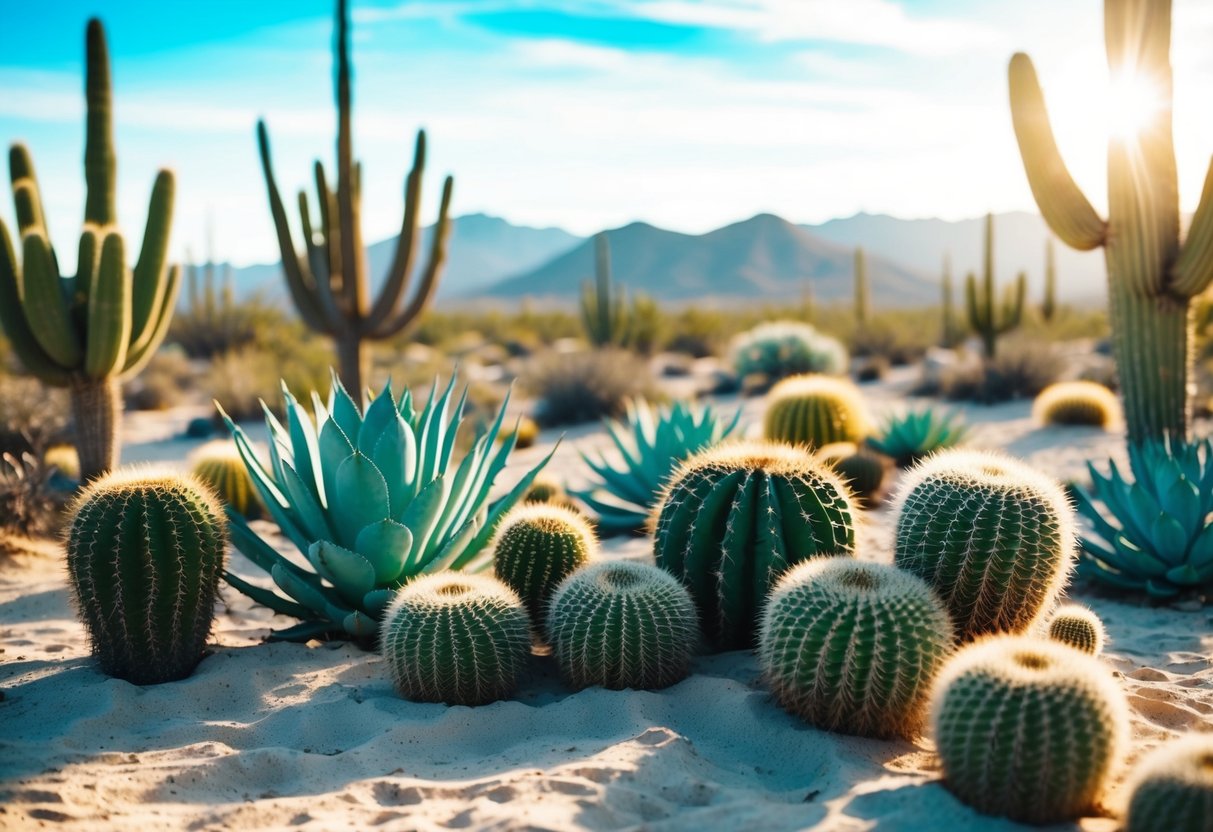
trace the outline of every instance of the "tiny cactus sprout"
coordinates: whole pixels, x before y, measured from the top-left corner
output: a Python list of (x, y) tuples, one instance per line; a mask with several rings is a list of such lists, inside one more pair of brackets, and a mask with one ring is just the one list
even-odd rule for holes
[(122, 469), (99, 478), (83, 491), (74, 505), (67, 540), (67, 562), (73, 594), (80, 615), (89, 634), (92, 650), (105, 674), (143, 685), (186, 678), (200, 662), (211, 628), (218, 581), (223, 568), (226, 537), (222, 510), (212, 492), (194, 478), (160, 474), (144, 469)]
[(767, 396), (769, 402), (764, 421), (764, 434), (767, 439), (817, 448), (835, 442), (861, 442), (867, 432), (867, 420), (861, 395), (857, 387), (850, 380), (821, 375), (811, 374), (790, 377), (776, 384)]
[(800, 450), (780, 443), (745, 442), (722, 445), (691, 458), (671, 482), (655, 520), (654, 551), (657, 565), (681, 579), (696, 601), (706, 635), (718, 650), (745, 649), (755, 643), (758, 614), (774, 581), (791, 565), (815, 557), (852, 554), (854, 547), (856, 510), (846, 485), (834, 470)]
[(882, 738), (915, 736), (921, 728), (932, 681), (953, 648), (953, 633), (947, 613), (924, 580), (891, 566), (838, 557), (804, 562), (785, 573), (773, 591), (763, 616), (759, 652), (762, 668), (780, 705), (815, 725), (829, 730)]
[(388, 610), (380, 637), (381, 646), (394, 686), (408, 700), (472, 706), (489, 703), (508, 696), (516, 686), (517, 677), (531, 650), (530, 622), (523, 604), (514, 591), (492, 576), (450, 571), (430, 574), (415, 579), (400, 589)]
[(546, 503), (524, 503), (511, 510), (503, 519), (497, 531), (494, 546), (496, 576), (517, 592), (526, 606), (536, 629), (541, 628), (543, 615), (548, 599), (559, 584), (576, 569), (588, 562), (597, 548), (596, 536), (582, 515), (569, 509)]
[(1094, 807), (1126, 743), (1128, 721), (1125, 697), (1108, 669), (1098, 660), (1051, 641), (1018, 636), (996, 636), (968, 646), (947, 663), (938, 680), (932, 698), (932, 725), (946, 787), (959, 799), (985, 814), (1004, 816), (1022, 822), (1045, 824), (1075, 819)]
[(1054, 640), (1071, 646), (1091, 655), (1100, 655), (1106, 638), (1104, 625), (1097, 615), (1087, 608), (1074, 604), (1068, 604), (1059, 608), (1050, 621), (1048, 628), (1048, 637)]
[(826, 445), (814, 452), (817, 459), (830, 465), (849, 485), (853, 494), (864, 507), (879, 503), (879, 498), (886, 474), (886, 463), (883, 458), (852, 443), (839, 442)]
[(1036, 420), (1044, 425), (1057, 426), (1088, 426), (1109, 428), (1119, 421), (1119, 404), (1115, 394), (1104, 385), (1089, 381), (1069, 381), (1055, 383), (1045, 388), (1036, 398), (1033, 405), (1033, 414)]
[(895, 564), (923, 578), (939, 594), (952, 617), (961, 641), (996, 632), (1027, 632), (1051, 606), (1068, 579), (1075, 558), (1072, 510), (1061, 485), (1009, 456), (987, 452), (951, 451), (928, 459), (909, 472), (903, 488), (896, 535)]
[(1213, 832), (1213, 734), (1195, 733), (1167, 743), (1154, 750), (1140, 762), (1128, 786), (1129, 802), (1124, 826), (1125, 832)]
[(688, 674), (690, 659), (699, 636), (695, 606), (685, 588), (670, 574), (651, 565), (633, 561), (600, 561), (575, 572), (563, 582), (552, 597), (547, 622), (549, 640), (567, 683), (576, 690), (596, 684), (611, 689), (659, 689), (676, 683)]
[(254, 518), (260, 515), (261, 505), (252, 480), (234, 443), (229, 441), (217, 440), (204, 445), (191, 455), (192, 473), (202, 482), (211, 487), (224, 504), (246, 518)]

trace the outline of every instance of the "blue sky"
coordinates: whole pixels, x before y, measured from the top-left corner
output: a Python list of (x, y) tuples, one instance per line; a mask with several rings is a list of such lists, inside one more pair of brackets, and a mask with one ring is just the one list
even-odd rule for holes
[[(1006, 59), (1018, 48), (1032, 53), (1042, 77), (1063, 152), (1094, 202), (1103, 204), (1108, 97), (1099, 0), (354, 0), (356, 150), (364, 163), (364, 220), (370, 241), (390, 235), (400, 220), (403, 181), (416, 128), (425, 126), (431, 139), (425, 219), (431, 221), (443, 173), (456, 175), (455, 213), (486, 211), (526, 225), (558, 225), (583, 234), (639, 219), (695, 233), (766, 210), (806, 223), (863, 211), (957, 219), (993, 210), (1032, 209), (1010, 127), (1005, 84)], [(253, 136), (258, 115), (268, 120), (280, 185), (292, 192), (308, 183), (313, 158), (332, 159), (331, 4), (325, 0), (281, 0), (157, 3), (145, 0), (58, 0), (7, 8), (0, 46), (0, 140), (25, 140), (33, 149), (57, 247), (70, 259), (82, 214), (83, 32), (87, 16), (97, 12), (107, 24), (114, 66), (121, 222), (133, 238), (139, 237), (154, 169), (171, 165), (179, 175), (179, 206), (173, 250), (202, 252), (209, 220), (220, 257), (243, 263), (277, 258)], [(1193, 208), (1213, 145), (1213, 115), (1206, 98), (1213, 81), (1213, 2), (1176, 0), (1174, 58), (1176, 77), (1175, 131), (1184, 208)], [(7, 199), (0, 216), (13, 216)]]

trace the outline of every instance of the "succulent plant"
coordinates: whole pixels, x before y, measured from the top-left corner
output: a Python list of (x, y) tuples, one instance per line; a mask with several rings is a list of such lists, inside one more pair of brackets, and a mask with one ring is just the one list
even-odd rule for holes
[(968, 432), (968, 427), (958, 412), (942, 413), (930, 407), (889, 415), (876, 435), (868, 437), (867, 444), (880, 453), (892, 458), (898, 467), (909, 467), (933, 453), (955, 447), (964, 440)]
[(943, 770), (944, 785), (958, 798), (985, 814), (1004, 816), (1020, 822), (1047, 824), (1073, 819), (1093, 808), (1127, 744), (1128, 721), (1126, 700), (1109, 669), (1096, 659), (1050, 641), (1016, 636), (998, 636), (965, 647), (944, 666), (932, 697), (932, 728)]
[(261, 514), (261, 503), (254, 486), (252, 479), (236, 446), (231, 441), (215, 440), (204, 445), (190, 455), (192, 474), (212, 489), (221, 502), (242, 516), (252, 519)]
[(778, 383), (770, 390), (764, 422), (764, 435), (767, 439), (814, 448), (837, 442), (861, 442), (867, 432), (867, 418), (861, 394), (856, 386), (846, 379), (814, 374), (788, 377)]
[(688, 674), (690, 659), (699, 636), (695, 606), (685, 588), (670, 574), (649, 564), (630, 561), (601, 561), (585, 567), (567, 577), (552, 596), (547, 622), (548, 637), (566, 682), (577, 690), (594, 684), (613, 689), (657, 689), (676, 683)]
[(1058, 608), (1050, 620), (1047, 631), (1049, 638), (1093, 655), (1099, 655), (1103, 648), (1106, 637), (1104, 625), (1097, 615), (1087, 608), (1074, 604), (1067, 604)]
[(809, 324), (795, 321), (774, 321), (760, 324), (736, 337), (731, 344), (730, 351), (734, 368), (740, 378), (760, 376), (770, 383), (790, 375), (809, 373), (840, 374), (846, 371), (848, 359), (845, 347), (836, 339), (821, 333)]
[(760, 662), (775, 696), (782, 706), (813, 724), (829, 730), (875, 737), (913, 736), (920, 730), (933, 678), (953, 649), (952, 627), (947, 614), (930, 588), (921, 579), (889, 565), (859, 562), (846, 556), (808, 561), (787, 571), (773, 589), (763, 615), (759, 647)]
[(517, 593), (523, 601), (537, 629), (541, 629), (548, 600), (559, 584), (572, 572), (585, 564), (595, 555), (598, 546), (596, 536), (582, 515), (569, 509), (546, 503), (524, 503), (510, 510), (499, 523), (493, 544), (495, 575)]
[(213, 609), (226, 548), (226, 537), (221, 507), (207, 488), (192, 477), (180, 477), (137, 468), (115, 471), (93, 482), (80, 494), (74, 507), (67, 538), (67, 564), (74, 599), (89, 636), (92, 651), (104, 673), (141, 685), (177, 680), (188, 676), (200, 661), (212, 625)]
[(1192, 733), (1164, 744), (1154, 750), (1139, 763), (1126, 789), (1129, 795), (1128, 809), (1123, 828), (1127, 832), (1213, 832), (1213, 735), (1206, 733)]
[(854, 254), (853, 276), (854, 280), (854, 304), (857, 329), (862, 330), (868, 326), (871, 315), (870, 291), (865, 253), (863, 247), (856, 247)]
[(1054, 236), (1048, 236), (1046, 243), (1044, 282), (1044, 294), (1040, 310), (1041, 319), (1048, 323), (1052, 322), (1056, 316), (1058, 309), (1056, 293), (1056, 285), (1055, 240)]
[(80, 464), (78, 452), (73, 445), (54, 445), (47, 448), (43, 454), (43, 462), (46, 466), (55, 468), (66, 480), (79, 481), (80, 475)]
[(491, 576), (450, 572), (420, 576), (399, 590), (385, 616), (381, 638), (382, 651), (395, 688), (408, 700), (473, 706), (488, 703), (508, 696), (516, 686), (518, 675), (531, 653), (530, 622), (522, 602), (511, 589)]
[(831, 466), (847, 483), (853, 494), (864, 507), (877, 503), (886, 474), (886, 461), (881, 457), (853, 443), (840, 442), (826, 445), (817, 449), (814, 454), (817, 459)]
[(1063, 425), (1092, 426), (1106, 428), (1112, 426), (1118, 419), (1119, 405), (1115, 394), (1104, 385), (1089, 381), (1068, 381), (1051, 384), (1039, 393), (1033, 404), (1033, 415), (1041, 423), (1047, 425)]
[(996, 296), (995, 280), (993, 272), (993, 215), (988, 213), (986, 217), (983, 256), (983, 276), (980, 285), (975, 274), (966, 275), (966, 302), (970, 327), (981, 337), (986, 358), (992, 358), (996, 355), (997, 340), (1000, 336), (1017, 328), (1021, 323), (1026, 294), (1026, 276), (1021, 272), (1012, 286), (1006, 287), (1001, 303)]
[(789, 566), (810, 558), (853, 553), (856, 511), (847, 487), (833, 469), (790, 445), (763, 442), (746, 442), (721, 445), (689, 459), (669, 484), (655, 520), (654, 551), (657, 565), (672, 573), (687, 586), (698, 607), (705, 633), (718, 650), (752, 647), (756, 637), (758, 614), (773, 583)]
[(230, 512), (232, 541), (253, 562), (268, 573), (286, 597), (252, 585), (230, 572), (224, 578), (234, 587), (276, 611), (302, 620), (301, 624), (271, 635), (275, 639), (292, 640), (339, 636), (371, 641), (394, 589), (421, 574), (447, 569), (476, 571), (490, 566), (489, 542), (499, 520), (521, 497), (552, 454), (526, 473), (506, 495), (490, 505), (489, 494), (512, 449), (512, 436), (496, 446), (509, 397), (457, 466), (452, 460), (468, 391), (450, 409), (455, 378), (442, 390), (436, 382), (420, 412), (407, 388), (397, 402), (390, 384), (362, 412), (335, 376), (327, 403), (312, 395), (315, 422), (284, 385), (286, 427), (266, 409), (271, 464), (262, 464), (243, 429), (224, 417), (269, 514), (305, 557), (308, 569), (280, 555), (236, 514)]
[(923, 578), (942, 598), (962, 641), (995, 632), (1025, 632), (1050, 608), (1069, 577), (1074, 558), (1072, 511), (1061, 485), (1023, 463), (1002, 454), (970, 451), (951, 451), (928, 459), (906, 474), (896, 532), (895, 564)]

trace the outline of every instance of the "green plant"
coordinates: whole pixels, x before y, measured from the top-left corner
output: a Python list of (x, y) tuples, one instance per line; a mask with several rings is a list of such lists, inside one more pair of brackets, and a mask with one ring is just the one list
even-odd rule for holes
[(853, 277), (854, 281), (854, 310), (857, 329), (862, 330), (868, 326), (870, 319), (870, 294), (865, 252), (862, 247), (856, 247), (854, 255)]
[(879, 456), (863, 449), (853, 443), (839, 442), (823, 446), (815, 451), (815, 457), (830, 466), (846, 481), (852, 492), (862, 506), (870, 506), (879, 501), (879, 496), (886, 474), (886, 461)]
[(595, 533), (580, 514), (569, 509), (547, 502), (525, 502), (512, 509), (499, 523), (493, 543), (494, 567), (496, 576), (515, 591), (523, 601), (537, 628), (541, 627), (548, 600), (557, 587), (569, 574), (589, 561), (597, 551), (598, 543)]
[(23, 260), (19, 267), (7, 227), (0, 223), (0, 325), (25, 368), (45, 383), (68, 388), (84, 481), (99, 476), (117, 464), (122, 403), (120, 382), (137, 374), (155, 352), (168, 329), (179, 286), (179, 268), (166, 266), (175, 183), (172, 172), (161, 169), (153, 187), (141, 250), (133, 271), (126, 266), (126, 243), (116, 224), (116, 160), (113, 140), (110, 72), (105, 35), (101, 22), (94, 18), (88, 22), (86, 41), (86, 78), (87, 124), (85, 149), (86, 207), (76, 277), (62, 278), (43, 214), (43, 204), (29, 151), (19, 143), (10, 148), (9, 163)]
[(212, 490), (222, 503), (240, 515), (250, 519), (258, 517), (263, 510), (251, 477), (236, 446), (230, 441), (216, 440), (199, 447), (190, 457), (191, 473)]
[(579, 423), (623, 416), (628, 400), (642, 398), (655, 400), (661, 397), (647, 362), (629, 351), (612, 348), (566, 354), (548, 354), (530, 362), (521, 378), (522, 386), (537, 398), (534, 419), (544, 427)]
[(104, 673), (141, 685), (177, 680), (188, 676), (200, 661), (212, 625), (213, 609), (226, 548), (222, 511), (210, 491), (195, 479), (135, 468), (115, 471), (91, 483), (79, 497), (73, 509), (66, 545), (69, 577), (76, 606), (88, 632), (93, 653)]
[(848, 358), (845, 348), (837, 339), (822, 334), (809, 324), (785, 320), (762, 323), (736, 337), (731, 344), (732, 363), (737, 374), (742, 378), (758, 376), (770, 384), (786, 376), (808, 373), (840, 374), (846, 371)]
[(625, 421), (609, 421), (605, 428), (623, 465), (612, 464), (603, 453), (593, 456), (582, 452), (582, 458), (599, 479), (590, 488), (571, 492), (598, 515), (600, 527), (605, 534), (641, 529), (660, 500), (663, 487), (680, 464), (693, 455), (722, 441), (736, 431), (741, 413), (740, 407), (727, 422), (712, 407), (681, 402), (655, 407), (642, 399), (627, 401)]
[(1091, 381), (1070, 381), (1055, 383), (1045, 388), (1034, 401), (1033, 416), (1044, 425), (1076, 425), (1109, 428), (1118, 421), (1119, 405), (1115, 394), (1105, 386)]
[(1074, 560), (1072, 509), (1060, 484), (1018, 460), (992, 452), (950, 451), (925, 460), (907, 474), (897, 524), (894, 563), (925, 580), (941, 596), (962, 641), (990, 633), (1027, 631), (1051, 606), (1068, 579)]
[(633, 299), (630, 313), (631, 329), (628, 347), (642, 355), (653, 355), (661, 345), (666, 333), (665, 319), (658, 302), (647, 294), (637, 293)]
[(892, 458), (897, 466), (904, 468), (914, 464), (934, 453), (954, 447), (964, 441), (969, 429), (958, 412), (944, 413), (929, 407), (889, 415), (885, 420), (878, 434), (867, 438), (867, 444), (880, 453)]
[(721, 445), (692, 457), (678, 471), (667, 488), (656, 517), (654, 549), (657, 564), (683, 581), (696, 601), (707, 637), (721, 650), (749, 647), (754, 643), (759, 612), (773, 583), (789, 566), (810, 558), (853, 553), (856, 510), (844, 482), (831, 468), (792, 446), (763, 442), (741, 442)]
[(857, 387), (849, 380), (821, 375), (798, 375), (786, 378), (776, 384), (768, 393), (768, 404), (764, 420), (764, 435), (767, 439), (814, 448), (837, 442), (861, 442), (868, 431), (868, 420), (861, 395)]
[(231, 351), (256, 340), (261, 309), (258, 304), (236, 304), (230, 264), (225, 264), (221, 289), (216, 293), (215, 263), (213, 253), (202, 269), (201, 280), (195, 263), (188, 263), (186, 269), (186, 307), (175, 315), (167, 340), (178, 345), (192, 358), (208, 358)]
[(1040, 310), (1041, 318), (1047, 323), (1053, 322), (1058, 310), (1056, 295), (1056, 271), (1054, 238), (1050, 236), (1046, 242), (1046, 250), (1044, 280), (1044, 294)]
[(1084, 607), (1074, 604), (1065, 604), (1056, 611), (1049, 622), (1047, 634), (1052, 639), (1093, 655), (1100, 655), (1106, 638), (1104, 624), (1095, 613)]
[(1139, 763), (1126, 789), (1129, 795), (1128, 806), (1124, 826), (1125, 832), (1208, 832), (1213, 826), (1213, 737), (1207, 733), (1193, 733), (1165, 743), (1154, 750)]
[(522, 477), (509, 493), (490, 505), (488, 496), (514, 445), (512, 437), (494, 447), (504, 419), (505, 403), (456, 467), (452, 459), (467, 390), (451, 410), (455, 378), (441, 392), (436, 383), (420, 412), (407, 388), (397, 402), (390, 384), (362, 412), (335, 376), (327, 403), (312, 395), (315, 422), (285, 386), (286, 426), (267, 412), (271, 465), (267, 466), (256, 456), (246, 432), (224, 417), (270, 516), (305, 557), (310, 570), (284, 557), (258, 536), (238, 514), (229, 512), (233, 542), (257, 566), (269, 573), (286, 598), (226, 573), (226, 582), (273, 610), (302, 620), (298, 625), (271, 635), (282, 641), (336, 636), (372, 641), (394, 589), (420, 575), (447, 569), (476, 571), (490, 566), (488, 544), (501, 517), (518, 501), (552, 454)]
[(773, 589), (763, 615), (758, 649), (761, 666), (777, 701), (789, 711), (826, 730), (876, 737), (915, 737), (921, 728), (932, 681), (953, 649), (952, 625), (939, 601), (924, 581), (892, 566), (859, 562), (847, 557), (814, 559), (786, 571)]
[(302, 326), (284, 328), (282, 338), (266, 344), (255, 343), (215, 357), (204, 379), (204, 388), (235, 421), (264, 418), (264, 402), (273, 402), (278, 415), (284, 415), (278, 405), (282, 383), (304, 395), (325, 389), (331, 376), (329, 349), (315, 340), (293, 337), (302, 334)]
[(566, 682), (576, 690), (596, 684), (611, 689), (656, 689), (671, 685), (686, 677), (698, 636), (695, 606), (685, 588), (670, 574), (653, 566), (635, 561), (602, 561), (574, 572), (558, 587), (551, 600), (547, 624), (548, 637)]
[(1124, 695), (1106, 667), (1096, 659), (1050, 641), (1003, 635), (966, 647), (945, 665), (933, 693), (932, 714), (933, 733), (943, 770), (944, 785), (961, 800), (985, 814), (1005, 816), (1021, 822), (1048, 824), (1076, 818), (1093, 807), (1126, 745), (1128, 716)]
[(629, 311), (626, 290), (621, 288), (613, 295), (612, 288), (609, 240), (605, 232), (601, 232), (594, 237), (595, 259), (595, 282), (586, 281), (582, 286), (581, 311), (584, 330), (589, 343), (596, 347), (624, 347), (628, 345), (631, 335), (631, 318)]
[(997, 339), (1002, 335), (1017, 328), (1021, 323), (1026, 294), (1026, 277), (1023, 273), (1019, 274), (1014, 285), (1007, 287), (1001, 302), (997, 299), (993, 269), (993, 214), (987, 214), (985, 224), (983, 267), (983, 278), (980, 287), (975, 274), (969, 273), (966, 280), (966, 300), (970, 327), (981, 337), (986, 358), (993, 358), (997, 351)]
[(490, 576), (447, 572), (418, 577), (400, 589), (385, 616), (381, 641), (383, 654), (395, 688), (408, 700), (471, 706), (485, 704), (508, 696), (516, 686), (517, 678), (531, 651), (530, 624), (524, 605), (510, 588)]

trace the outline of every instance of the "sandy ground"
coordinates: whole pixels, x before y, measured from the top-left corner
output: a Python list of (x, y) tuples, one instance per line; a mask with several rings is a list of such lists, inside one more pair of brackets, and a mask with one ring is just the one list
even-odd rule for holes
[[(51, 548), (0, 564), (0, 829), (59, 827), (84, 830), (126, 830), (148, 826), (188, 829), (453, 829), (835, 830), (1012, 829), (1014, 824), (977, 815), (942, 788), (930, 742), (881, 742), (834, 735), (811, 728), (778, 709), (762, 685), (755, 657), (745, 652), (699, 657), (688, 680), (660, 692), (566, 691), (550, 659), (536, 655), (515, 699), (473, 709), (406, 702), (392, 692), (380, 657), (345, 644), (261, 644), (268, 628), (290, 625), (225, 587), (210, 654), (186, 681), (144, 688), (104, 677), (91, 665), (83, 631), (71, 609), (61, 556)], [(1137, 606), (1078, 585), (1071, 594), (1098, 611), (1111, 633), (1107, 658), (1123, 682), (1132, 706), (1134, 740), (1129, 762), (1167, 737), (1193, 729), (1213, 730), (1213, 608), (1190, 602), (1173, 607)], [(975, 428), (970, 445), (1006, 449), (1063, 478), (1084, 478), (1084, 461), (1120, 453), (1121, 436), (1087, 429), (1037, 429), (1023, 403), (965, 411)], [(181, 460), (195, 444), (176, 439), (191, 411), (130, 418), (126, 460)], [(593, 426), (568, 431), (551, 471), (576, 483), (585, 475), (575, 452), (603, 441)], [(892, 514), (887, 506), (868, 513), (862, 531), (862, 558), (889, 561)], [(865, 389), (876, 414), (898, 405), (911, 380), (903, 373)], [(650, 557), (648, 540), (613, 540), (603, 548), (607, 557)], [(538, 459), (559, 434), (546, 432), (540, 447), (519, 452), (506, 477)], [(1069, 828), (1116, 829), (1110, 818), (1089, 818)], [(231, 566), (248, 577), (264, 579), (237, 554)], [(743, 406), (752, 424), (762, 405), (753, 399)]]

